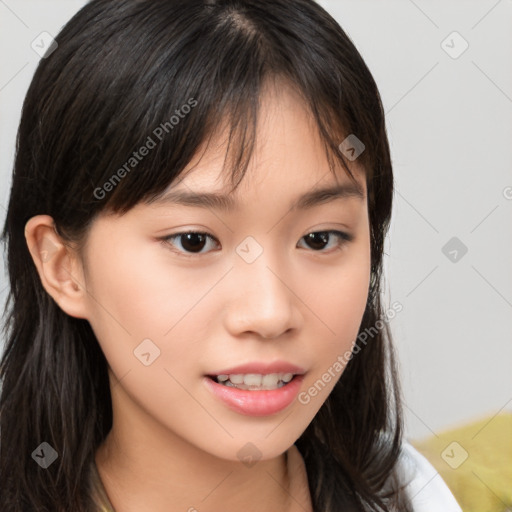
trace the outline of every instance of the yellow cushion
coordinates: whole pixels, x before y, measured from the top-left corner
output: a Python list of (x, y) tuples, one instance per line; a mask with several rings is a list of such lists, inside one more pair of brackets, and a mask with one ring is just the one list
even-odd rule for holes
[(459, 503), (464, 512), (504, 512), (512, 509), (512, 413), (502, 413), (453, 429), (439, 433), (437, 437), (433, 436), (420, 440), (409, 439), (410, 443), (429, 460), (446, 483)]

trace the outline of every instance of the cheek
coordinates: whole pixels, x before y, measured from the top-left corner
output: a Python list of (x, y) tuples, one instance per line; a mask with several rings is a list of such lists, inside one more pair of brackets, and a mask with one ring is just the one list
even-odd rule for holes
[[(173, 264), (166, 249), (157, 242), (138, 244), (117, 240), (110, 242), (108, 250), (99, 250), (107, 245), (98, 243), (90, 248), (90, 267), (87, 285), (90, 309), (89, 321), (111, 367), (118, 377), (134, 366), (141, 366), (134, 351), (159, 353), (152, 367), (162, 366), (173, 368), (174, 362), (182, 356), (187, 360), (199, 357), (199, 344), (193, 342), (198, 333), (198, 311), (204, 312), (205, 301), (201, 302), (201, 298), (218, 280), (218, 274), (202, 275), (194, 274), (196, 278), (191, 279), (191, 273), (179, 265)], [(131, 246), (138, 247), (136, 251), (131, 250)]]
[(314, 345), (309, 347), (311, 358), (316, 362), (315, 367), (306, 386), (308, 387), (328, 372), (321, 384), (326, 393), (317, 393), (325, 399), (328, 392), (332, 389), (342, 373), (348, 362), (347, 352), (351, 352), (357, 337), (367, 303), (371, 268), (369, 243), (361, 243), (359, 247), (355, 247), (352, 251), (347, 251), (347, 258), (334, 268), (319, 270), (312, 274), (314, 278), (308, 279), (309, 289), (307, 306), (312, 312), (311, 338), (315, 340)]
[(366, 272), (357, 273), (353, 272), (348, 276), (343, 276), (339, 279), (330, 281), (328, 287), (324, 288), (324, 294), (318, 305), (319, 316), (324, 322), (324, 347), (332, 357), (332, 351), (344, 351), (351, 346), (357, 336), (367, 302), (369, 284)]
[(161, 291), (167, 285), (165, 274), (149, 258), (148, 249), (141, 250), (139, 245), (129, 243), (129, 239), (112, 239), (102, 243), (98, 238), (95, 245), (91, 244), (90, 251), (87, 285), (90, 312), (89, 321), (109, 361), (114, 357), (118, 359), (123, 352), (119, 348), (126, 348), (128, 360), (132, 364), (133, 350), (145, 339), (160, 338), (165, 330), (169, 329), (172, 321), (172, 306), (169, 302), (170, 293), (164, 298)]
[[(108, 250), (101, 251), (91, 246), (90, 273), (87, 287), (94, 299), (91, 303), (95, 319), (101, 319), (109, 325), (118, 323), (129, 332), (145, 336), (153, 335), (160, 336), (171, 326), (174, 319), (173, 311), (178, 310), (187, 294), (187, 289), (179, 271), (165, 264), (165, 258), (158, 257), (159, 251), (164, 252), (157, 242), (143, 244), (121, 240), (117, 240), (109, 244)], [(188, 293), (192, 293), (189, 286)], [(146, 332), (149, 328), (153, 332)]]
[(308, 301), (313, 313), (317, 315), (318, 319), (324, 327), (318, 329), (328, 343), (329, 339), (333, 345), (342, 344), (349, 338), (354, 338), (357, 334), (367, 302), (370, 279), (371, 264), (369, 247), (367, 243), (361, 242), (357, 245), (347, 249), (346, 253), (339, 258), (333, 266), (318, 267), (309, 271), (306, 285)]

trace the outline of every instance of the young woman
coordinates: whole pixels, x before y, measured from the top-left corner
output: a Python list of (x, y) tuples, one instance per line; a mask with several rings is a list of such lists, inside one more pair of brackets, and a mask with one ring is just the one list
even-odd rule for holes
[(12, 187), (4, 231), (11, 288), (6, 328), (7, 340), (1, 364), (0, 431), (0, 500), (2, 511), (267, 511), (295, 512), (460, 510), (444, 483), (424, 458), (403, 440), (400, 394), (387, 319), (399, 303), (385, 309), (380, 296), (383, 244), (391, 216), (393, 177), (382, 106), (377, 87), (361, 56), (338, 24), (312, 0), (92, 0), (56, 36), (57, 45), (40, 63), (23, 104)]

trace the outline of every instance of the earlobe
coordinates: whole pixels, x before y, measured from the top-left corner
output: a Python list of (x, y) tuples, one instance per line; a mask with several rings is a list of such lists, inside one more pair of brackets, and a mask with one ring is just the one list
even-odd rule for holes
[(26, 223), (25, 230), (26, 242), (44, 288), (64, 312), (71, 316), (79, 318), (87, 318), (86, 309), (86, 300), (87, 296), (81, 263), (77, 255), (61, 238), (55, 230), (53, 218), (47, 215), (38, 215), (33, 217)]

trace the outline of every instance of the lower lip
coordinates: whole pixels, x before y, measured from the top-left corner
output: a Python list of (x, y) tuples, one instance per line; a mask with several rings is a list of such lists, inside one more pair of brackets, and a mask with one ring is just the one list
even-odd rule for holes
[(239, 413), (251, 416), (265, 416), (277, 413), (283, 410), (293, 402), (299, 391), (305, 375), (297, 375), (288, 383), (280, 388), (273, 390), (242, 390), (220, 384), (208, 377), (204, 377), (206, 385), (211, 392), (220, 399), (231, 409)]

